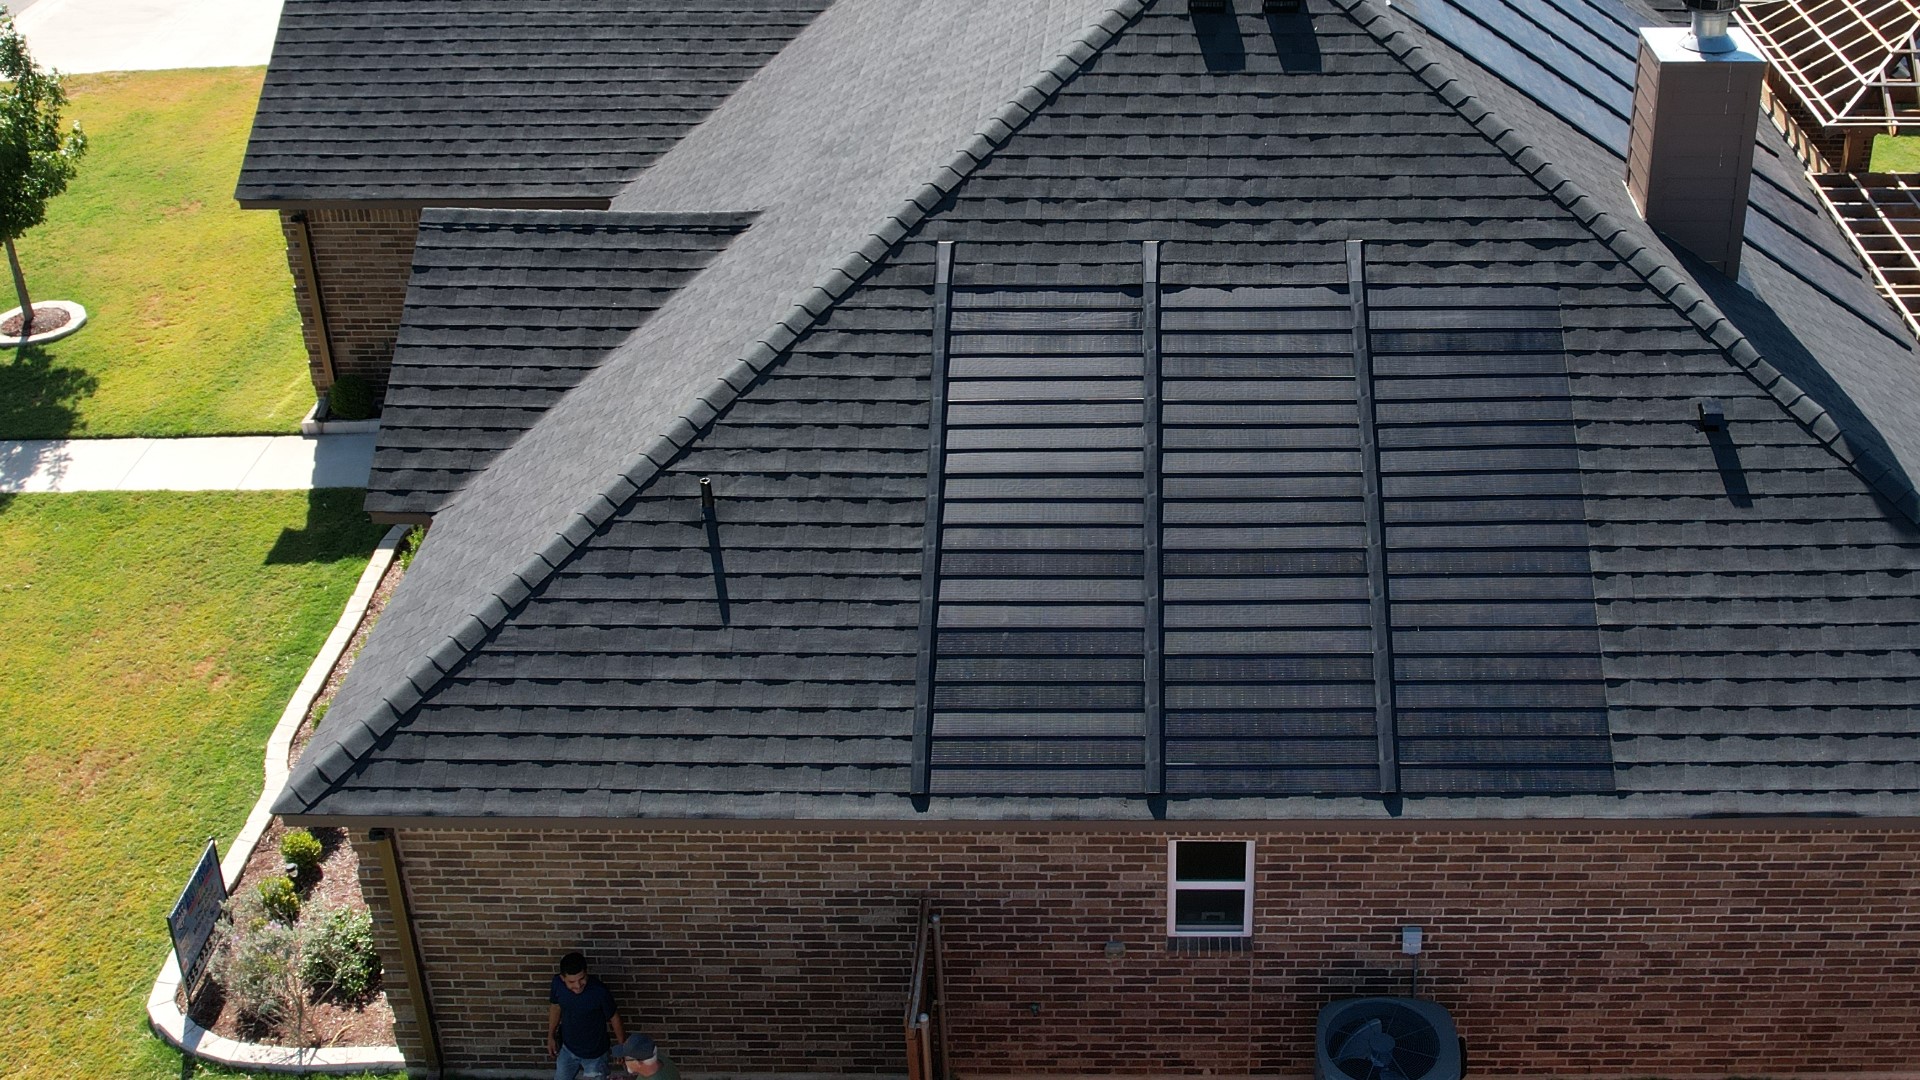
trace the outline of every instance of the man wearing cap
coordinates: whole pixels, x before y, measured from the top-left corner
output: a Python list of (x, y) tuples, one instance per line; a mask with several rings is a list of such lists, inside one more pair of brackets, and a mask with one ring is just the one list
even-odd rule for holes
[(588, 973), (586, 959), (581, 953), (573, 952), (561, 958), (560, 972), (551, 982), (548, 1024), (548, 1050), (555, 1060), (555, 1080), (574, 1080), (577, 1076), (591, 1080), (605, 1080), (610, 1055), (607, 1028), (611, 1026), (614, 1040), (624, 1040), (626, 1033), (611, 994), (599, 980)]
[(680, 1080), (677, 1067), (657, 1046), (654, 1040), (645, 1034), (635, 1033), (613, 1048), (611, 1054), (613, 1061), (621, 1063), (632, 1076), (646, 1078), (650, 1080)]

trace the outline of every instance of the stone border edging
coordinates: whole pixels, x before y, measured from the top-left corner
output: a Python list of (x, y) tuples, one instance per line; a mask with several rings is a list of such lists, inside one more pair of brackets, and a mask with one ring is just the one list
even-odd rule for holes
[[(25, 338), (0, 336), (0, 348), (15, 348), (23, 346), (44, 344), (59, 340), (76, 332), (84, 326), (88, 319), (88, 314), (83, 306), (76, 302), (60, 300), (35, 302), (33, 306), (36, 312), (43, 308), (55, 308), (65, 311), (69, 316), (68, 322), (53, 330), (31, 335)], [(21, 313), (24, 308), (18, 306), (0, 314), (0, 322)]]
[[(176, 954), (170, 949), (146, 1005), (150, 1026), (165, 1041), (196, 1058), (231, 1067), (289, 1073), (346, 1073), (405, 1070), (406, 1062), (396, 1046), (304, 1048), (239, 1042), (210, 1032), (182, 1013), (176, 1002), (183, 981)], [(270, 807), (289, 777), (292, 739), (352, 638), (410, 526), (397, 524), (381, 539), (340, 618), (292, 696), (268, 742), (265, 754), (265, 781), (261, 795), (223, 859), (222, 874), (229, 883), (239, 877), (272, 818)]]

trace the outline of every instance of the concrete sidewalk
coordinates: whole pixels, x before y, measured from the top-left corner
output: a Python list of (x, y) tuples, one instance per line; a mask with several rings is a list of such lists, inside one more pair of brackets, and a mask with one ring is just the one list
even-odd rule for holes
[(280, 0), (37, 0), (18, 12), (15, 20), (40, 65), (69, 74), (110, 71), (265, 65), (269, 60), (282, 4)]
[(0, 494), (116, 490), (298, 490), (322, 487), (366, 487), (376, 438), (372, 433), (316, 436), (255, 436), (212, 438), (0, 441)]

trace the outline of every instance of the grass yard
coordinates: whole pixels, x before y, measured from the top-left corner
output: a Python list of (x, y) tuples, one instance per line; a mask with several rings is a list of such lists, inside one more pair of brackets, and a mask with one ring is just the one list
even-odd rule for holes
[(1870, 167), (1873, 172), (1920, 172), (1920, 137), (1909, 136), (1905, 137), (1878, 135), (1874, 141)]
[(358, 490), (280, 493), (118, 493), (0, 496), (0, 762), (0, 977), (0, 1077), (17, 1078), (75, 1075), (181, 1080), (180, 1058), (145, 1029), (144, 1001), (169, 946), (164, 918), (208, 836), (219, 836), (223, 855), (260, 791), (264, 744), (284, 705), (340, 613), (382, 530), (364, 521)]
[[(211, 69), (72, 76), (66, 117), (80, 121), (92, 144), (69, 191), (49, 203), (48, 220), (16, 242), (30, 291), (36, 300), (69, 299), (88, 309), (89, 324), (73, 336), (17, 355), (0, 352), (0, 438), (160, 436), (291, 432), (314, 401), (276, 214), (238, 209), (232, 195), (264, 73), (262, 69)], [(0, 273), (0, 311), (17, 305), (9, 279)]]

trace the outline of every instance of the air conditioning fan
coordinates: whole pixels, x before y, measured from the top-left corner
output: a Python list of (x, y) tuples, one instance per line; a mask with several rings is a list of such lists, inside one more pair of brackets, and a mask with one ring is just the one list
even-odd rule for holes
[(1447, 1010), (1430, 1000), (1407, 997), (1373, 997), (1331, 1002), (1320, 1011), (1317, 1027), (1315, 1080), (1460, 1080), (1464, 1070), (1464, 1045)]

